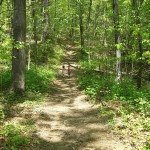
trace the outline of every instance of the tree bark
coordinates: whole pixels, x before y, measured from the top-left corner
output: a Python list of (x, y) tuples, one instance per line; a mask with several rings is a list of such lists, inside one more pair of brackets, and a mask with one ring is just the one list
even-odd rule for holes
[(113, 7), (114, 19), (114, 23), (115, 37), (115, 42), (116, 56), (117, 60), (116, 65), (116, 75), (117, 73), (116, 79), (117, 81), (121, 80), (121, 52), (120, 47), (119, 45), (121, 41), (120, 38), (119, 23), (119, 17), (118, 4), (118, 0), (113, 0)]
[[(31, 42), (30, 44), (31, 40), (31, 35), (29, 35), (28, 42), (29, 40), (28, 53), (28, 57), (27, 55), (28, 59), (27, 64), (27, 69), (30, 70), (31, 58)], [(31, 0), (28, 1), (29, 5), (30, 7), (32, 2), (31, 1)], [(29, 14), (31, 14), (30, 10), (29, 9)], [(30, 27), (30, 23), (29, 21), (29, 25)]]
[(38, 45), (37, 47), (38, 42), (37, 31), (37, 19), (36, 12), (37, 14), (36, 9), (34, 3), (33, 4), (32, 16), (33, 20), (33, 31), (34, 45), (34, 50), (35, 48), (34, 52), (35, 58), (34, 56), (35, 68), (37, 68), (38, 58)]
[[(45, 45), (47, 40), (49, 37), (49, 13), (48, 12), (49, 0), (44, 0), (43, 3), (43, 8), (44, 22), (43, 26), (44, 26), (43, 32), (42, 35), (42, 42), (45, 42)], [(43, 63), (47, 63), (48, 61), (48, 50), (46, 45), (45, 46), (45, 47), (42, 53), (42, 61)]]
[(43, 11), (44, 17), (44, 27), (42, 37), (42, 41), (45, 41), (48, 37), (49, 32), (48, 34), (49, 23), (49, 19), (48, 8), (49, 0), (44, 0), (43, 3), (44, 8), (43, 6), (44, 13)]
[(83, 20), (83, 9), (82, 11), (83, 7), (83, 4), (80, 4), (83, 2), (80, 2), (79, 7), (79, 19), (80, 33), (81, 47), (81, 49), (84, 48), (84, 33)]
[(142, 74), (143, 68), (142, 70), (143, 66), (142, 59), (141, 60), (143, 52), (142, 38), (141, 34), (139, 34), (138, 37), (139, 53), (138, 51), (138, 67), (137, 80), (137, 88), (140, 89), (142, 85)]
[(13, 91), (17, 94), (21, 95), (24, 93), (25, 89), (25, 48), (26, 30), (26, 0), (14, 0), (14, 10), (13, 34), (14, 43), (12, 53), (12, 85)]
[(91, 47), (90, 42), (90, 30), (91, 16), (92, 2), (92, 0), (89, 0), (89, 10), (87, 20), (86, 34), (87, 42), (87, 46), (89, 50), (88, 53), (88, 60), (90, 66), (91, 64), (91, 49), (90, 45)]
[[(138, 68), (137, 77), (137, 88), (140, 89), (142, 85), (142, 72), (143, 68), (142, 70), (143, 66), (142, 59), (141, 60), (143, 52), (142, 36), (141, 31), (138, 31), (138, 36), (137, 34), (138, 42), (138, 49), (139, 49), (137, 53), (137, 64)], [(135, 17), (136, 17), (135, 20), (135, 24), (140, 27), (141, 22), (140, 17), (140, 9), (144, 1), (145, 0), (136, 1), (138, 0), (133, 0), (132, 3), (133, 8)]]

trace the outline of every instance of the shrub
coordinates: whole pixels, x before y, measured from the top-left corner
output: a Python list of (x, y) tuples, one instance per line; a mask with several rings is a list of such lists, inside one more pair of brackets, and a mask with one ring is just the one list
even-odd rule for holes
[(50, 69), (47, 67), (40, 67), (36, 69), (32, 69), (26, 72), (26, 89), (30, 91), (34, 91), (44, 93), (49, 92), (50, 88), (50, 86), (52, 83), (52, 82), (55, 78), (56, 73), (51, 69)]
[(9, 125), (2, 126), (4, 127), (0, 130), (0, 134), (5, 137), (7, 137), (6, 143), (5, 146), (6, 144), (6, 149), (13, 149), (11, 148), (16, 149), (20, 147), (20, 146), (29, 144), (30, 140), (30, 138), (26, 133), (26, 132), (25, 128), (24, 128), (19, 125), (7, 124)]

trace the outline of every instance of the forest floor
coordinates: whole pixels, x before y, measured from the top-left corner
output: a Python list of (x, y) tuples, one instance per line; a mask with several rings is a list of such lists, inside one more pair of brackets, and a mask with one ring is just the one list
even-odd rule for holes
[(29, 146), (20, 148), (24, 150), (26, 149), (29, 150), (133, 150), (131, 146), (127, 143), (123, 143), (119, 137), (119, 136), (113, 134), (107, 123), (110, 118), (102, 116), (98, 111), (98, 105), (94, 105), (89, 102), (87, 97), (84, 92), (79, 90), (76, 81), (76, 77), (77, 73), (75, 69), (77, 65), (75, 57), (76, 53), (75, 52), (75, 48), (70, 45), (66, 45), (67, 52), (63, 62), (67, 67), (67, 63), (71, 63), (72, 73), (70, 79), (67, 75), (67, 70), (65, 75), (63, 78), (61, 70), (62, 66), (60, 66), (60, 71), (58, 76), (52, 87), (54, 92), (51, 96), (51, 94), (47, 96), (45, 102), (32, 109), (24, 109), (21, 115), (13, 119), (20, 121), (23, 119), (29, 119), (31, 124), (33, 122), (35, 126), (34, 133), (32, 137), (32, 142)]

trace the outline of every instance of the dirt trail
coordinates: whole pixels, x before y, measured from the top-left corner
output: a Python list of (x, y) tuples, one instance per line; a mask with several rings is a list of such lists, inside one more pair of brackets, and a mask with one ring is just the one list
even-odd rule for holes
[[(38, 144), (34, 145), (27, 149), (48, 150), (132, 150), (129, 146), (122, 143), (121, 142), (118, 137), (114, 136), (109, 130), (107, 124), (106, 126), (107, 119), (98, 115), (97, 106), (94, 106), (87, 101), (87, 96), (82, 92), (78, 88), (76, 82), (75, 75), (75, 71), (74, 69), (72, 75), (69, 79), (67, 76), (63, 77), (62, 78), (60, 70), (60, 74), (55, 82), (53, 87), (55, 90), (54, 94), (49, 96), (46, 103), (33, 110), (34, 117), (36, 126), (36, 131), (35, 136), (42, 141)], [(75, 52), (68, 46), (69, 51), (67, 51), (65, 63), (69, 62), (73, 66), (77, 64), (74, 60)]]

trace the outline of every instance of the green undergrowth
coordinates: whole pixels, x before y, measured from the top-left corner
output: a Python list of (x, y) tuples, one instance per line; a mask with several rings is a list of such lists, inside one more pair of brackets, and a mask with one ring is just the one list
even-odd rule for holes
[[(30, 126), (26, 124), (22, 125), (7, 123), (9, 124), (5, 125), (5, 119), (8, 118), (15, 118), (15, 116), (21, 115), (24, 110), (29, 110), (34, 108), (38, 106), (44, 102), (46, 96), (51, 94), (53, 92), (51, 88), (52, 84), (56, 77), (56, 71), (48, 67), (49, 66), (45, 67), (41, 66), (36, 69), (32, 69), (32, 68), (28, 71), (26, 71), (26, 91), (24, 95), (22, 96), (18, 96), (14, 94), (14, 93), (7, 90), (2, 91), (0, 97), (0, 121), (1, 125), (0, 130), (0, 142), (1, 144), (1, 139), (3, 144), (2, 147), (7, 150), (17, 150), (22, 149), (23, 146), (28, 145), (29, 145), (32, 140), (31, 137), (33, 132), (29, 132), (31, 128), (31, 124)], [(10, 72), (11, 71), (7, 70), (3, 73), (3, 78), (4, 78), (2, 87), (5, 89), (9, 88)]]
[[(14, 92), (8, 92), (6, 95), (6, 91), (3, 93), (1, 93), (0, 101), (0, 144), (1, 142), (3, 143), (0, 147), (1, 148), (2, 148), (5, 150), (16, 150), (23, 149), (24, 146), (30, 145), (30, 144), (32, 141), (32, 136), (35, 129), (33, 120), (30, 119), (31, 114), (30, 114), (30, 110), (31, 110), (36, 107), (37, 107), (43, 103), (45, 99), (46, 93), (48, 90), (43, 92), (42, 90), (39, 90), (39, 86), (35, 89), (31, 89), (34, 87), (32, 86), (26, 91), (24, 96), (18, 96), (13, 93)], [(20, 123), (14, 123), (16, 115), (21, 117), (21, 116), (25, 119), (22, 115), (22, 113), (25, 109), (29, 114), (28, 113), (29, 116), (25, 122), (21, 124)], [(10, 122), (6, 123), (6, 119), (9, 120), (13, 120), (12, 122), (8, 121)], [(33, 85), (38, 84), (37, 82), (35, 83), (32, 82)], [(45, 85), (45, 90), (46, 90), (46, 86)], [(49, 81), (49, 80), (50, 79), (46, 80)]]
[(30, 69), (30, 70), (26, 72), (26, 90), (38, 92), (45, 93), (49, 92), (50, 88), (50, 86), (55, 79), (56, 75), (56, 72), (47, 66), (48, 67), (42, 66), (44, 67), (40, 67), (36, 69)]
[(17, 124), (19, 123), (13, 124), (14, 123), (10, 123), (5, 125), (0, 129), (0, 136), (2, 141), (3, 139), (3, 142), (1, 146), (2, 146), (4, 150), (18, 150), (23, 148), (23, 146), (28, 145), (29, 145), (32, 139), (32, 136), (29, 134), (34, 131), (34, 129), (30, 124), (30, 126), (28, 125), (24, 126), (26, 125)]
[[(11, 71), (10, 67), (6, 67), (5, 69), (1, 70), (0, 71), (0, 126), (0, 149), (2, 148), (8, 150), (16, 150), (23, 149), (24, 146), (29, 145), (33, 142), (32, 136), (34, 131), (35, 131), (34, 125), (34, 121), (31, 116), (30, 111), (34, 108), (40, 106), (46, 100), (47, 96), (51, 95), (54, 92), (53, 85), (54, 80), (56, 79), (58, 70), (57, 67), (60, 63), (63, 57), (64, 52), (64, 48), (60, 47), (59, 45), (55, 45), (53, 48), (53, 52), (49, 58), (47, 63), (40, 63), (35, 66), (35, 64), (31, 63), (30, 70), (26, 69), (25, 76), (25, 92), (23, 96), (14, 95), (16, 94), (8, 89), (10, 89), (11, 77)], [(25, 121), (14, 123), (17, 116), (20, 116)], [(24, 111), (24, 110), (29, 113), (27, 118), (26, 117), (22, 115)]]
[(5, 93), (3, 94), (6, 100), (11, 103), (16, 102), (22, 102), (28, 99), (33, 100), (39, 99), (39, 97), (43, 94), (51, 93), (52, 92), (51, 89), (54, 79), (55, 80), (57, 72), (53, 70), (48, 67), (44, 66), (41, 66), (36, 69), (32, 68), (31, 69), (26, 71), (26, 90), (25, 95), (20, 97), (21, 96), (16, 96), (13, 92), (9, 91), (11, 92), (8, 91), (10, 84), (11, 73), (10, 70), (7, 70), (2, 73), (4, 79), (2, 81), (1, 85), (0, 85), (3, 89), (2, 93)]
[(83, 90), (90, 96), (91, 100), (97, 103), (101, 103), (102, 104), (100, 108), (99, 109), (99, 115), (102, 116), (108, 117), (108, 122), (110, 126), (114, 131), (114, 133), (120, 134), (124, 140), (126, 139), (130, 139), (131, 137), (130, 144), (134, 147), (135, 147), (140, 150), (146, 150), (150, 149), (150, 109), (150, 91), (146, 89), (142, 89), (138, 90), (137, 89), (134, 82), (129, 78), (125, 78), (119, 83), (116, 82), (114, 76), (109, 74), (105, 74), (102, 72), (92, 70), (88, 69), (83, 69), (79, 71), (78, 81), (79, 87)]

